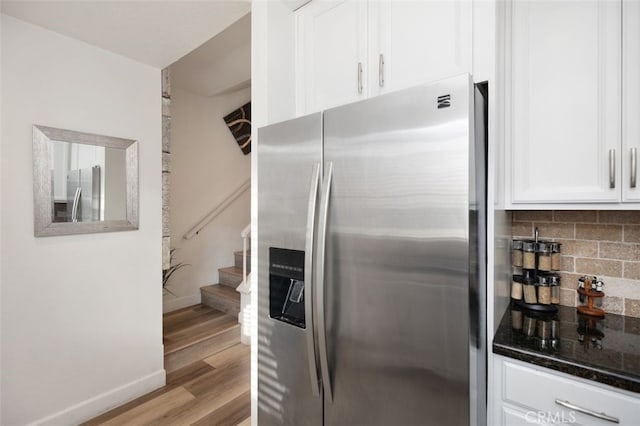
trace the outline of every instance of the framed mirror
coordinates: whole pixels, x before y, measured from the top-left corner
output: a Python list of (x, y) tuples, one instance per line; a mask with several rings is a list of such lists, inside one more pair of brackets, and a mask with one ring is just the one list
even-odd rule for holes
[(138, 143), (134, 140), (86, 133), (37, 125), (33, 125), (34, 213), (34, 233), (36, 237), (132, 230), (138, 229)]

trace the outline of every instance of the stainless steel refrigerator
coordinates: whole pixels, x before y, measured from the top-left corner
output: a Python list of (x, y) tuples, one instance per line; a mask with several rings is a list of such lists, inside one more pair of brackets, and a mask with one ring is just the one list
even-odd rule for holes
[(481, 425), (486, 423), (485, 272), (485, 194), (486, 86), (475, 85), (467, 74), (336, 108), (258, 129), (258, 425)]
[(70, 170), (67, 173), (67, 222), (88, 222), (101, 220), (101, 207), (100, 203), (101, 199), (101, 170), (100, 166), (94, 166), (80, 169)]

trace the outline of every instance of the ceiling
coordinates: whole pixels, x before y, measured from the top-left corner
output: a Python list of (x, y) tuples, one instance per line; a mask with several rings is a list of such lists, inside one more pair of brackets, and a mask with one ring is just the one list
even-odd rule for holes
[(250, 11), (250, 0), (147, 0), (137, 1), (123, 0), (101, 1), (88, 0), (60, 1), (2, 0), (2, 13), (34, 24), (158, 68), (164, 68), (181, 58), (219, 33)]
[(251, 15), (247, 14), (210, 40), (171, 65), (171, 81), (173, 87), (185, 90), (203, 96), (213, 96), (250, 86), (251, 70)]

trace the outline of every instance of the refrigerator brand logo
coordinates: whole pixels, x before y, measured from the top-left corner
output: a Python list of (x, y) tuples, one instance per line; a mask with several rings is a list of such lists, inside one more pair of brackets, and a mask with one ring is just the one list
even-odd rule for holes
[(437, 99), (437, 108), (439, 109), (451, 107), (450, 94), (447, 94), (445, 95), (439, 96)]

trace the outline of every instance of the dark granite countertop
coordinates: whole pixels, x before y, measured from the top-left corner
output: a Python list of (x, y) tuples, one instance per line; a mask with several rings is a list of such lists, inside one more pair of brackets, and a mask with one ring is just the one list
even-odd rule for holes
[(533, 313), (511, 304), (500, 323), (493, 342), (494, 353), (626, 390), (640, 393), (640, 319), (607, 313), (604, 319), (597, 319), (578, 314), (575, 308), (559, 306), (556, 314)]

